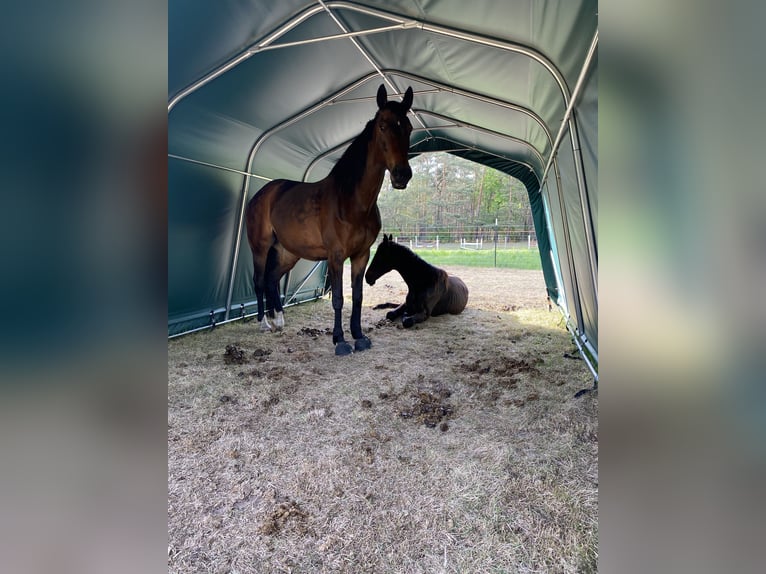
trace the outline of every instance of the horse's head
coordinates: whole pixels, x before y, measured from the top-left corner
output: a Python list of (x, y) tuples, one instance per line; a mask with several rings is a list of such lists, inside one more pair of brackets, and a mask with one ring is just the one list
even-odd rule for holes
[(379, 109), (375, 117), (374, 133), (373, 137), (383, 156), (386, 167), (390, 174), (390, 180), (393, 187), (397, 189), (405, 189), (412, 176), (412, 171), (408, 162), (409, 139), (412, 129), (412, 125), (407, 117), (407, 113), (412, 103), (413, 91), (411, 87), (407, 89), (401, 102), (388, 101), (385, 86), (381, 84), (377, 93), (377, 102)]
[(365, 274), (365, 279), (368, 284), (372, 286), (378, 278), (393, 269), (390, 255), (391, 251), (390, 246), (394, 244), (393, 236), (384, 234), (383, 239), (376, 249), (376, 253)]

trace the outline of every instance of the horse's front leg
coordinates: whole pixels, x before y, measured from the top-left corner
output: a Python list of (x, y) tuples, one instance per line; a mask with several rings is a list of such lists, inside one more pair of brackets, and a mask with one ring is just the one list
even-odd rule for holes
[(369, 249), (363, 254), (351, 259), (352, 304), (352, 311), (350, 325), (352, 335), (355, 340), (354, 351), (362, 351), (370, 348), (372, 344), (369, 338), (362, 333), (361, 324), (361, 311), (363, 296), (363, 280), (364, 274), (369, 258)]
[(429, 315), (427, 304), (425, 298), (422, 294), (414, 295), (409, 292), (405, 304), (405, 309), (402, 320), (403, 327), (408, 328), (412, 327), (417, 323), (421, 323), (427, 319)]
[(386, 318), (392, 321), (396, 320), (404, 314), (406, 310), (406, 303), (402, 303), (402, 304), (390, 311), (386, 313)]
[(328, 272), (330, 277), (332, 296), (332, 304), (334, 311), (333, 343), (335, 344), (335, 354), (339, 356), (351, 354), (353, 350), (350, 344), (345, 341), (344, 336), (342, 322), (343, 292), (342, 280), (343, 260), (337, 257), (328, 260)]
[(415, 325), (415, 324), (424, 322), (428, 317), (428, 313), (424, 310), (416, 313), (410, 314), (405, 313), (402, 320), (402, 324), (404, 328), (409, 328)]

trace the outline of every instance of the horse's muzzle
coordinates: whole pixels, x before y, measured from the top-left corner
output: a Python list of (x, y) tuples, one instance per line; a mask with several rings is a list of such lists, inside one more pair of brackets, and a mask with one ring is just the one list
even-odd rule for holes
[(407, 164), (401, 166), (397, 166), (391, 171), (390, 176), (392, 186), (396, 189), (405, 189), (412, 176), (412, 171), (409, 165)]

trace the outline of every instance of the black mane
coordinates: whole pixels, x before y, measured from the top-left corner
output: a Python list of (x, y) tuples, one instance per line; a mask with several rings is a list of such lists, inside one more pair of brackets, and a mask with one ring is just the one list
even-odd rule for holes
[[(372, 119), (368, 121), (364, 129), (351, 143), (334, 166), (330, 173), (338, 183), (343, 194), (353, 194), (356, 185), (360, 180), (365, 170), (368, 146), (373, 134), (374, 125), (380, 109)], [(407, 110), (403, 110), (400, 102), (388, 101), (382, 109), (389, 109), (399, 116), (406, 117)]]
[(392, 265), (392, 268), (398, 271), (408, 285), (412, 283), (420, 284), (433, 281), (439, 269), (429, 263), (409, 248), (393, 241), (389, 241), (386, 246), (392, 251), (387, 254), (387, 262)]
[(393, 241), (388, 242), (388, 248), (392, 250), (392, 256), (396, 262), (402, 262), (409, 267), (422, 263), (430, 265), (416, 253), (404, 245), (392, 240)]
[(330, 173), (339, 185), (342, 193), (352, 195), (356, 185), (360, 180), (365, 170), (368, 146), (372, 136), (374, 124), (377, 114), (374, 118), (368, 122), (362, 132), (354, 139), (334, 166)]

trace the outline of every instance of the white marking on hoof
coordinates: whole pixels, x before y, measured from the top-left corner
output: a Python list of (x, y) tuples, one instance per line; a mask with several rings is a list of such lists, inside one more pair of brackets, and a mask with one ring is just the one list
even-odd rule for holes
[(281, 331), (284, 327), (285, 324), (283, 311), (282, 313), (281, 311), (276, 313), (275, 321), (274, 324), (275, 328), (277, 331)]
[(271, 332), (273, 329), (272, 325), (271, 325), (266, 316), (264, 316), (262, 320), (260, 322), (260, 328), (261, 332)]

